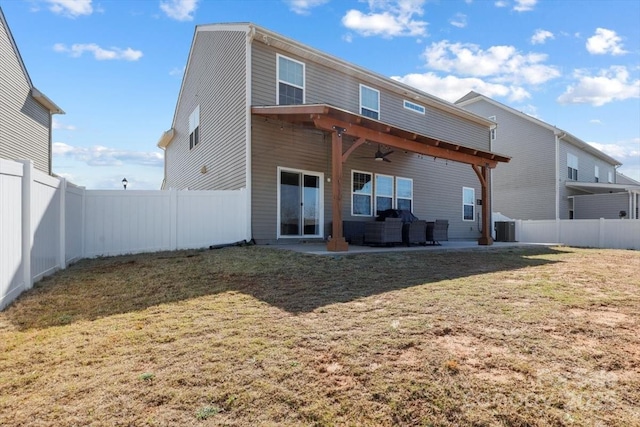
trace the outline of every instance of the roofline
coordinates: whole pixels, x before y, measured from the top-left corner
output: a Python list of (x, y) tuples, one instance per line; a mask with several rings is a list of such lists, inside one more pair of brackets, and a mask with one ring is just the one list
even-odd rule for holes
[(6, 30), (10, 43), (19, 63), (29, 87), (32, 98), (45, 108), (48, 109), (51, 114), (65, 114), (65, 112), (50, 99), (35, 87), (34, 86), (23, 60), (12, 33), (7, 22), (1, 7), (0, 8), (0, 21)]
[(275, 46), (282, 50), (302, 56), (310, 56), (318, 62), (330, 62), (333, 66), (349, 73), (358, 75), (362, 80), (372, 82), (380, 86), (407, 97), (413, 101), (420, 102), (489, 128), (495, 125), (492, 121), (432, 95), (400, 82), (338, 58), (297, 41), (249, 22), (237, 22), (233, 23), (196, 24), (177, 100), (171, 127), (176, 128), (177, 110), (183, 91), (186, 78), (191, 62), (191, 57), (199, 33), (210, 31), (232, 31), (245, 32), (252, 42), (256, 40)]
[[(481, 116), (463, 109), (454, 104), (411, 86), (344, 60), (272, 31), (254, 24), (248, 24), (253, 30), (255, 39), (258, 35), (262, 35), (264, 40), (271, 46), (275, 42), (280, 42), (279, 48), (294, 53), (302, 52), (307, 56), (310, 54), (317, 59), (321, 59), (332, 63), (334, 68), (340, 68), (348, 73), (360, 75), (358, 76), (364, 80), (371, 81), (378, 85), (401, 95), (409, 97), (411, 101), (421, 102), (428, 105), (448, 112), (467, 120), (489, 127), (494, 124), (493, 122)], [(268, 40), (269, 36), (274, 40)]]
[(156, 144), (158, 148), (165, 149), (170, 143), (172, 141), (175, 134), (174, 128), (171, 128), (163, 133)]
[(32, 86), (30, 93), (33, 98), (44, 107), (48, 109), (51, 114), (65, 114), (65, 112), (45, 95), (36, 88)]
[(596, 183), (565, 181), (565, 187), (583, 190), (592, 189), (610, 190), (629, 191), (640, 191), (640, 185), (627, 184), (605, 183)]
[(18, 61), (22, 69), (24, 75), (28, 83), (30, 88), (33, 88), (33, 85), (18, 48), (10, 28), (7, 22), (3, 11), (0, 5), (0, 20), (7, 32), (9, 40), (14, 51), (18, 59)]
[(533, 123), (543, 127), (552, 132), (561, 139), (565, 140), (571, 144), (580, 148), (604, 160), (614, 166), (622, 165), (622, 163), (616, 159), (608, 155), (568, 132), (529, 115), (492, 99), (477, 92), (475, 97), (461, 102), (456, 102), (456, 105), (463, 107), (483, 100), (497, 107), (507, 111)]

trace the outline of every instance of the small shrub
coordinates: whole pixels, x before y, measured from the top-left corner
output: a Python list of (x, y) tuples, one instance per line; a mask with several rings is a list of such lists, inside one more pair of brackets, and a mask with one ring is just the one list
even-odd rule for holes
[(220, 412), (220, 409), (216, 407), (212, 407), (208, 406), (199, 410), (196, 414), (196, 418), (199, 420), (205, 420), (214, 415)]
[(144, 381), (150, 381), (154, 379), (155, 377), (156, 376), (152, 373), (142, 373), (139, 378)]

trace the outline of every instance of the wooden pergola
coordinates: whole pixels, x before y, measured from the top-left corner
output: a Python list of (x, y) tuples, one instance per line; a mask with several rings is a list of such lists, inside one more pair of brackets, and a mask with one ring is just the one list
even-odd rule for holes
[[(491, 218), (490, 187), (489, 170), (497, 166), (498, 162), (509, 162), (510, 157), (445, 141), (407, 130), (324, 104), (310, 104), (312, 105), (252, 106), (252, 114), (325, 131), (332, 135), (332, 192), (333, 214), (332, 237), (327, 244), (327, 251), (348, 251), (348, 244), (343, 237), (342, 210), (342, 193), (343, 165), (351, 154), (367, 141), (436, 158), (454, 161), (471, 165), (481, 184), (482, 210), (482, 235), (478, 241), (478, 245), (491, 245), (493, 241), (490, 231)], [(345, 135), (354, 138), (355, 142), (343, 152), (343, 139)]]

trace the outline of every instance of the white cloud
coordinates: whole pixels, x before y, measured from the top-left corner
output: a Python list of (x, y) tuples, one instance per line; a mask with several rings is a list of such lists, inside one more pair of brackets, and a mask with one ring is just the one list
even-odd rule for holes
[(601, 125), (602, 123), (603, 122), (599, 119), (592, 119), (588, 122), (592, 124)]
[(309, 14), (311, 9), (322, 5), (328, 2), (330, 0), (286, 0), (286, 3), (289, 4), (290, 9), (296, 14), (305, 15)]
[(453, 102), (465, 95), (472, 90), (489, 97), (507, 97), (512, 101), (520, 101), (530, 97), (530, 94), (522, 88), (487, 82), (483, 81), (482, 79), (470, 77), (466, 78), (460, 78), (452, 75), (441, 77), (432, 72), (421, 74), (408, 74), (404, 76), (393, 76), (391, 78), (448, 101)]
[(67, 130), (72, 131), (76, 130), (76, 127), (72, 125), (65, 125), (61, 123), (55, 118), (53, 118), (52, 121), (52, 129), (57, 130)]
[(524, 12), (533, 10), (538, 0), (515, 0), (515, 5), (512, 9), (518, 12)]
[(554, 39), (555, 37), (553, 33), (549, 31), (540, 29), (537, 29), (533, 36), (531, 38), (530, 42), (535, 45), (536, 44), (544, 44), (549, 39)]
[(92, 0), (45, 0), (50, 5), (49, 9), (54, 13), (73, 18), (84, 15), (90, 15), (93, 13)]
[(366, 13), (353, 9), (349, 10), (342, 19), (342, 23), (345, 27), (358, 33), (364, 36), (381, 36), (387, 38), (398, 36), (425, 36), (427, 33), (427, 22), (414, 19), (414, 16), (422, 16), (423, 12), (422, 6), (425, 0), (368, 0), (370, 11)]
[(475, 77), (490, 77), (497, 83), (509, 83), (538, 85), (560, 76), (560, 72), (554, 67), (543, 64), (548, 55), (536, 53), (521, 54), (514, 46), (493, 46), (485, 50), (474, 44), (451, 43), (446, 40), (442, 41), (435, 42), (425, 49), (424, 56), (428, 67), (437, 70)]
[(143, 152), (115, 149), (102, 146), (84, 147), (76, 147), (60, 142), (56, 142), (52, 144), (52, 151), (54, 156), (71, 158), (78, 161), (84, 162), (90, 166), (119, 166), (125, 163), (146, 166), (160, 167), (164, 164), (162, 152)]
[(124, 49), (113, 47), (109, 49), (105, 49), (93, 43), (89, 44), (74, 44), (70, 46), (60, 43), (56, 43), (53, 48), (55, 52), (66, 53), (73, 57), (80, 57), (85, 52), (91, 52), (96, 60), (117, 60), (136, 61), (144, 55), (141, 51), (128, 48)]
[(193, 20), (193, 14), (197, 8), (199, 0), (160, 0), (160, 9), (170, 18), (180, 21), (189, 21)]
[(635, 80), (631, 80), (627, 68), (623, 66), (612, 66), (608, 69), (601, 70), (597, 76), (589, 75), (585, 70), (576, 70), (573, 77), (577, 80), (576, 84), (568, 86), (566, 90), (557, 100), (560, 104), (590, 104), (594, 106), (601, 106), (610, 102), (623, 100), (633, 98), (640, 98), (640, 79)]
[(495, 1), (494, 4), (495, 6), (501, 8), (506, 7), (508, 6), (508, 2), (503, 0), (497, 0), (499, 1)]
[(623, 49), (621, 37), (617, 35), (615, 31), (602, 28), (597, 28), (595, 34), (591, 37), (587, 39), (586, 46), (587, 51), (592, 54), (601, 54), (623, 55), (629, 53)]
[(449, 20), (450, 24), (454, 26), (459, 28), (463, 28), (467, 26), (467, 17), (466, 15), (461, 13), (457, 13), (454, 17)]
[(186, 66), (182, 66), (184, 67), (174, 67), (173, 69), (169, 71), (169, 75), (172, 76), (177, 76), (182, 77), (186, 68)]

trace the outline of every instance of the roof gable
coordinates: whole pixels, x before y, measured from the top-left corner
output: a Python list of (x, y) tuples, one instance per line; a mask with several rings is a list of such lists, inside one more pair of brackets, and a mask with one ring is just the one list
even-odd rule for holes
[(611, 157), (582, 140), (568, 132), (555, 126), (549, 124), (543, 121), (478, 93), (472, 91), (454, 103), (463, 108), (466, 106), (479, 102), (485, 102), (516, 116), (526, 120), (554, 133), (556, 137), (569, 143), (615, 166), (623, 164), (621, 162)]

